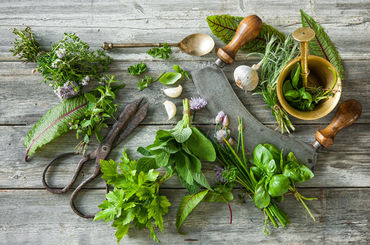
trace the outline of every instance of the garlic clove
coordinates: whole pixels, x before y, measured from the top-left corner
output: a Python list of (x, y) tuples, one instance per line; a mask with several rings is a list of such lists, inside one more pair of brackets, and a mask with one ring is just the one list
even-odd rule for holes
[(180, 96), (182, 92), (183, 88), (180, 84), (178, 87), (165, 89), (163, 91), (166, 95), (172, 98), (176, 98)]
[[(258, 74), (256, 70), (252, 67), (242, 65), (238, 67), (237, 67), (234, 72), (234, 78), (236, 83), (238, 87), (246, 91), (251, 91), (255, 89), (257, 87), (259, 78), (258, 79)], [(255, 67), (255, 68), (259, 69), (256, 67)]]
[(175, 115), (177, 111), (176, 105), (172, 102), (167, 100), (162, 104), (164, 105), (169, 118), (168, 119), (168, 120), (172, 119)]

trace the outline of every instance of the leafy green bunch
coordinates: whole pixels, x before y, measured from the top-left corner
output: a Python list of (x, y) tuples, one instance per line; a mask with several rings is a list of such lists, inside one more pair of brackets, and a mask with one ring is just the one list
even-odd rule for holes
[(326, 100), (330, 97), (334, 96), (335, 91), (333, 91), (337, 81), (337, 73), (330, 67), (328, 67), (333, 73), (335, 81), (330, 89), (324, 89), (321, 87), (306, 88), (302, 86), (302, 77), (300, 76), (301, 66), (297, 63), (292, 70), (290, 76), (290, 80), (286, 80), (283, 85), (283, 93), (285, 98), (291, 106), (295, 107), (302, 111), (309, 110), (313, 110), (316, 105), (322, 100)]
[(214, 161), (216, 158), (216, 154), (211, 142), (195, 127), (192, 127), (190, 119), (190, 108), (188, 99), (183, 99), (184, 114), (183, 119), (171, 130), (158, 130), (156, 133), (156, 137), (153, 143), (145, 148), (140, 146), (137, 151), (145, 156), (138, 160), (137, 167), (138, 171), (146, 171), (149, 169), (155, 169), (161, 167), (165, 167), (168, 174), (172, 174), (175, 169), (181, 182), (190, 193), (195, 193), (199, 192), (201, 186), (211, 189), (204, 175), (201, 170), (202, 166), (201, 161), (198, 159), (201, 158), (207, 161)]
[(10, 50), (15, 55), (19, 54), (21, 58), (38, 63), (37, 70), (44, 78), (43, 82), (48, 83), (52, 86), (56, 95), (61, 99), (66, 99), (75, 96), (81, 92), (81, 87), (87, 85), (89, 81), (96, 79), (102, 83), (107, 79), (101, 73), (109, 69), (108, 65), (111, 63), (110, 57), (105, 54), (103, 50), (98, 50), (90, 53), (89, 46), (86, 42), (82, 42), (76, 34), (72, 33), (69, 34), (65, 33), (65, 37), (57, 43), (53, 44), (49, 52), (41, 51), (40, 47), (33, 37), (31, 29), (27, 27), (24, 31), (14, 30), (13, 33), (19, 36), (20, 40), (16, 40), (14, 49)]
[(117, 110), (118, 104), (114, 104), (112, 100), (115, 100), (117, 91), (125, 86), (125, 83), (117, 86), (113, 86), (111, 85), (120, 81), (114, 79), (114, 76), (107, 76), (108, 79), (105, 84), (97, 87), (90, 93), (85, 93), (84, 95), (88, 102), (85, 112), (85, 116), (83, 119), (75, 120), (70, 123), (72, 129), (77, 129), (76, 136), (78, 140), (80, 133), (84, 136), (83, 140), (77, 146), (77, 152), (82, 149), (85, 151), (86, 147), (89, 142), (92, 135), (95, 135), (99, 142), (102, 142), (102, 136), (100, 132), (101, 128), (108, 128), (108, 124), (104, 123), (108, 118), (114, 118), (114, 114)]
[[(155, 241), (160, 242), (154, 231), (152, 222), (164, 232), (163, 221), (163, 215), (168, 214), (168, 208), (171, 204), (167, 198), (159, 195), (159, 187), (165, 180), (171, 177), (166, 175), (159, 178), (159, 173), (152, 170), (145, 172), (136, 170), (136, 161), (130, 161), (124, 149), (120, 164), (112, 160), (107, 161), (101, 160), (101, 170), (103, 174), (102, 178), (109, 184), (114, 186), (114, 190), (109, 192), (106, 196), (107, 200), (105, 200), (98, 206), (103, 210), (96, 214), (94, 220), (104, 219), (104, 222), (113, 221), (112, 227), (116, 227), (117, 230), (115, 234), (117, 239), (117, 244), (127, 233), (132, 220), (135, 226), (140, 230), (146, 227), (150, 230), (150, 236)], [(120, 172), (116, 169), (119, 164)]]

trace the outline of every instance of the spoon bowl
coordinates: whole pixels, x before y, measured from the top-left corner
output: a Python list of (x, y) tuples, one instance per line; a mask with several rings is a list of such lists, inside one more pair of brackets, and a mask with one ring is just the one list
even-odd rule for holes
[[(167, 43), (168, 46), (178, 47), (184, 52), (190, 55), (195, 56), (202, 56), (209, 53), (213, 50), (215, 44), (213, 39), (209, 36), (205, 34), (198, 33), (196, 34), (192, 34), (186, 37), (179, 43)], [(101, 47), (106, 50), (107, 49), (117, 48), (140, 47), (162, 47), (164, 43), (107, 43), (105, 41)]]

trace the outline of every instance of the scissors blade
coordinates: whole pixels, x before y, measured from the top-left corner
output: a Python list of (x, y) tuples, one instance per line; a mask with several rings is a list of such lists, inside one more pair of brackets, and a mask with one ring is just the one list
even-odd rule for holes
[(116, 140), (113, 145), (113, 149), (114, 148), (126, 138), (141, 122), (145, 117), (147, 114), (148, 107), (148, 103), (147, 103), (139, 109), (128, 123), (126, 127), (124, 128), (122, 132)]

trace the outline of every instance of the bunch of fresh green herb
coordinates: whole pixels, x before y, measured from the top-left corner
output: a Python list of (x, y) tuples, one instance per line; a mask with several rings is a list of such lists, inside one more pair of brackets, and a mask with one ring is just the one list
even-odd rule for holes
[(216, 158), (216, 154), (211, 142), (195, 127), (192, 127), (190, 119), (190, 108), (188, 99), (183, 99), (184, 115), (182, 120), (171, 130), (158, 130), (156, 133), (156, 137), (153, 143), (145, 148), (139, 146), (138, 151), (145, 156), (138, 160), (137, 167), (137, 171), (146, 171), (149, 169), (155, 169), (161, 167), (165, 167), (169, 175), (172, 174), (174, 168), (176, 168), (177, 175), (184, 186), (186, 188), (192, 193), (198, 193), (201, 185), (209, 189), (211, 189), (204, 175), (201, 170), (202, 165), (199, 158), (209, 161), (214, 161)]
[(148, 76), (145, 76), (145, 79), (140, 80), (137, 86), (140, 91), (141, 91), (145, 88), (148, 87), (149, 84), (152, 83), (156, 82), (158, 79), (162, 84), (167, 85), (171, 85), (175, 83), (182, 77), (185, 79), (185, 75), (188, 79), (189, 77), (186, 71), (182, 70), (178, 65), (174, 65), (173, 67), (176, 72), (167, 72), (166, 74), (164, 70), (157, 78), (153, 80), (153, 78)]
[(12, 32), (21, 37), (20, 41), (16, 39), (14, 50), (10, 50), (14, 55), (18, 54), (28, 61), (35, 61), (38, 63), (37, 70), (44, 78), (43, 82), (48, 83), (52, 86), (56, 95), (61, 99), (66, 99), (77, 95), (81, 92), (81, 87), (87, 85), (89, 81), (96, 79), (102, 83), (108, 78), (102, 76), (102, 72), (107, 71), (111, 62), (110, 57), (105, 54), (103, 49), (92, 52), (89, 51), (89, 46), (86, 42), (82, 42), (76, 34), (69, 34), (65, 33), (65, 37), (57, 43), (53, 44), (49, 52), (41, 52), (39, 45), (35, 42), (30, 28), (26, 28), (24, 31), (15, 30)]
[(321, 87), (306, 88), (302, 86), (302, 78), (300, 74), (301, 69), (300, 64), (297, 63), (292, 70), (290, 75), (290, 80), (286, 80), (283, 85), (283, 93), (285, 98), (291, 106), (295, 107), (302, 111), (309, 110), (313, 110), (315, 106), (322, 100), (326, 100), (330, 97), (334, 96), (334, 91), (333, 90), (336, 84), (337, 80), (337, 73), (330, 67), (328, 67), (333, 73), (335, 81), (330, 89), (326, 89), (326, 90)]
[(14, 48), (9, 51), (13, 52), (13, 56), (19, 55), (19, 59), (24, 59), (29, 62), (36, 62), (36, 59), (41, 50), (40, 46), (34, 38), (30, 27), (27, 27), (22, 31), (15, 28), (13, 31), (14, 34), (20, 37), (20, 39), (16, 38), (14, 44)]
[(172, 51), (170, 46), (166, 43), (164, 43), (162, 48), (156, 48), (156, 47), (151, 49), (147, 51), (147, 55), (148, 54), (155, 58), (156, 57), (160, 58), (161, 59), (168, 59), (169, 57), (169, 53), (173, 52)]
[[(249, 168), (247, 162), (244, 146), (243, 131), (243, 119), (239, 119), (239, 126), (238, 143), (235, 151), (231, 144), (233, 142), (223, 128), (217, 131), (218, 123), (215, 131), (221, 133), (223, 143), (219, 139), (219, 133), (215, 134), (215, 140), (211, 139), (217, 154), (217, 160), (226, 167), (235, 167), (238, 171), (237, 176), (235, 181), (243, 186), (253, 196), (253, 200), (258, 208), (263, 210), (275, 227), (279, 227), (277, 220), (284, 228), (289, 222), (289, 218), (286, 213), (277, 206), (274, 201), (283, 202), (283, 195), (289, 191), (293, 191), (298, 200), (301, 201), (312, 217), (313, 217), (306, 205), (304, 204), (303, 199), (312, 200), (312, 199), (303, 197), (296, 192), (295, 183), (300, 183), (313, 178), (313, 173), (307, 167), (300, 165), (292, 152), (288, 154), (288, 158), (285, 160), (281, 152), (274, 146), (270, 144), (258, 145), (253, 152), (253, 158), (248, 160), (254, 165)], [(217, 116), (216, 122), (223, 120)], [(265, 225), (264, 230), (267, 235), (268, 231)], [(225, 117), (225, 113), (218, 113), (223, 117)]]
[(128, 72), (132, 75), (139, 75), (146, 70), (146, 66), (142, 61), (141, 63), (134, 65), (133, 65), (128, 68)]
[(159, 187), (175, 173), (158, 178), (159, 174), (151, 169), (146, 172), (136, 170), (136, 161), (130, 161), (124, 149), (123, 156), (119, 164), (120, 172), (117, 171), (117, 162), (111, 160), (107, 161), (101, 160), (101, 170), (103, 174), (102, 178), (109, 184), (114, 186), (114, 190), (105, 195), (107, 199), (98, 206), (103, 210), (96, 214), (94, 220), (104, 219), (104, 222), (113, 221), (112, 227), (116, 227), (117, 230), (115, 234), (117, 239), (117, 244), (127, 234), (131, 221), (134, 221), (134, 225), (140, 230), (146, 227), (150, 230), (150, 237), (155, 241), (160, 242), (155, 233), (152, 222), (164, 233), (163, 220), (163, 215), (168, 214), (168, 208), (171, 204), (167, 198), (159, 195)]
[[(270, 107), (273, 116), (274, 116), (278, 123), (282, 133), (286, 132), (290, 133), (290, 131), (295, 129), (290, 120), (286, 111), (280, 105), (277, 96), (276, 87), (279, 76), (282, 70), (290, 61), (298, 56), (299, 52), (297, 43), (288, 36), (285, 41), (276, 36), (272, 35), (268, 40), (261, 64), (261, 67), (258, 71), (259, 79), (259, 83), (256, 94), (261, 94), (268, 107)], [(258, 53), (252, 53), (248, 55), (262, 55)]]
[(71, 127), (69, 127), (77, 130), (76, 137), (79, 138), (79, 134), (84, 135), (84, 139), (77, 146), (77, 152), (81, 151), (85, 152), (86, 147), (89, 142), (92, 135), (95, 135), (99, 142), (102, 142), (102, 137), (100, 131), (102, 127), (108, 128), (107, 124), (104, 123), (107, 119), (113, 117), (114, 119), (113, 113), (117, 111), (118, 104), (114, 104), (113, 101), (116, 97), (115, 93), (120, 89), (124, 87), (124, 83), (118, 86), (110, 86), (114, 83), (118, 82), (118, 80), (114, 80), (114, 76), (107, 76), (108, 79), (104, 85), (95, 88), (93, 92), (84, 94), (85, 98), (89, 101), (85, 113), (85, 117), (81, 120), (70, 121)]

